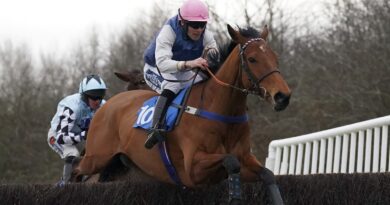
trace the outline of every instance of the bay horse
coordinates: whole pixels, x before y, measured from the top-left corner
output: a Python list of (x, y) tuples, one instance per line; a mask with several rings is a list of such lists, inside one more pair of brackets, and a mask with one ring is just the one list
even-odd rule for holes
[[(167, 134), (165, 143), (168, 148), (168, 153), (182, 186), (194, 188), (204, 184), (214, 184), (228, 178), (230, 204), (240, 203), (241, 197), (241, 181), (248, 182), (263, 181), (274, 204), (284, 204), (277, 185), (273, 173), (262, 165), (251, 152), (250, 127), (247, 120), (239, 122), (225, 122), (184, 113), (178, 126)], [(278, 68), (278, 58), (267, 43), (268, 29), (266, 25), (261, 33), (252, 28), (235, 30), (227, 24), (228, 33), (232, 39), (232, 45), (228, 55), (212, 79), (194, 85), (187, 101), (188, 106), (197, 107), (227, 118), (233, 118), (247, 115), (246, 101), (248, 93), (254, 94), (263, 98), (272, 105), (275, 112), (285, 109), (289, 103), (291, 91), (280, 72)], [(161, 182), (174, 183), (160, 157), (158, 145), (149, 150), (143, 146), (148, 133), (144, 130), (131, 127), (137, 118), (137, 112), (146, 100), (156, 95), (154, 91), (140, 90), (134, 90), (120, 93), (108, 100), (106, 104), (97, 111), (91, 123), (86, 144), (86, 153), (74, 171), (78, 176), (95, 174), (103, 170), (109, 161), (118, 154), (125, 156), (145, 173)]]

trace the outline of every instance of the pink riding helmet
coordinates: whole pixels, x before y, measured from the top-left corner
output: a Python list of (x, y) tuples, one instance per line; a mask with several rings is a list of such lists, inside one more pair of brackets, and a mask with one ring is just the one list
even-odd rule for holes
[(207, 22), (209, 18), (209, 13), (206, 4), (199, 0), (188, 0), (183, 3), (179, 10), (179, 19), (183, 19), (187, 21), (198, 21)]

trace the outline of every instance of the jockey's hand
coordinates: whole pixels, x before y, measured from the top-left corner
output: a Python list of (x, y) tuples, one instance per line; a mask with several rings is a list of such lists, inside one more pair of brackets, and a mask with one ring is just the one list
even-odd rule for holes
[(199, 57), (201, 58), (194, 59), (196, 60), (186, 61), (184, 66), (185, 66), (186, 69), (190, 69), (199, 68), (203, 70), (206, 70), (208, 67), (208, 63), (206, 59)]
[(220, 55), (217, 49), (209, 49), (207, 53), (206, 58), (208, 62), (209, 70), (210, 68), (211, 72), (215, 74), (217, 71), (220, 65)]

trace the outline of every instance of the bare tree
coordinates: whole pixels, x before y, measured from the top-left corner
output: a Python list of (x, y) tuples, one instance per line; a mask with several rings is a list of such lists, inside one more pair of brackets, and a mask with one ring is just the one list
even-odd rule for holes
[(104, 70), (110, 72), (106, 74), (107, 81), (109, 81), (111, 86), (109, 91), (112, 95), (125, 90), (125, 84), (119, 80), (114, 74), (115, 71), (124, 72), (134, 70), (138, 70), (143, 71), (144, 62), (143, 53), (149, 44), (157, 34), (159, 30), (169, 17), (167, 11), (162, 9), (160, 5), (165, 5), (155, 3), (151, 16), (147, 18), (141, 17), (131, 25), (127, 25), (125, 30), (123, 32), (116, 35), (109, 44), (108, 55), (106, 59)]

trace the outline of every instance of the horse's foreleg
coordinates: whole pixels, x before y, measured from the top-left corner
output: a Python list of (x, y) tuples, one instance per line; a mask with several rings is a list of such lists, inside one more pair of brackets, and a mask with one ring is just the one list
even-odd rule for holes
[(283, 203), (283, 201), (278, 187), (276, 184), (275, 178), (273, 172), (268, 169), (264, 167), (262, 167), (259, 173), (260, 178), (261, 178), (267, 187), (271, 196), (274, 205), (282, 205)]
[(228, 173), (229, 196), (229, 204), (239, 204), (241, 200), (241, 191), (240, 170), (240, 163), (237, 158), (233, 155), (229, 155), (225, 157), (223, 161), (223, 165)]
[(194, 157), (192, 171), (192, 177), (195, 183), (201, 183), (208, 178), (209, 178), (211, 173), (215, 173), (215, 177), (211, 177), (220, 180), (224, 179), (226, 173), (228, 174), (229, 194), (229, 204), (239, 204), (241, 200), (240, 163), (237, 158), (233, 155), (219, 154), (210, 154), (203, 152), (197, 152)]
[(242, 171), (242, 175), (245, 181), (253, 181), (262, 180), (270, 195), (272, 200), (273, 204), (278, 205), (282, 205), (283, 201), (278, 187), (276, 184), (275, 178), (273, 172), (268, 169), (262, 166), (261, 165), (254, 155), (251, 154), (244, 158), (243, 157), (242, 166), (243, 164)]

